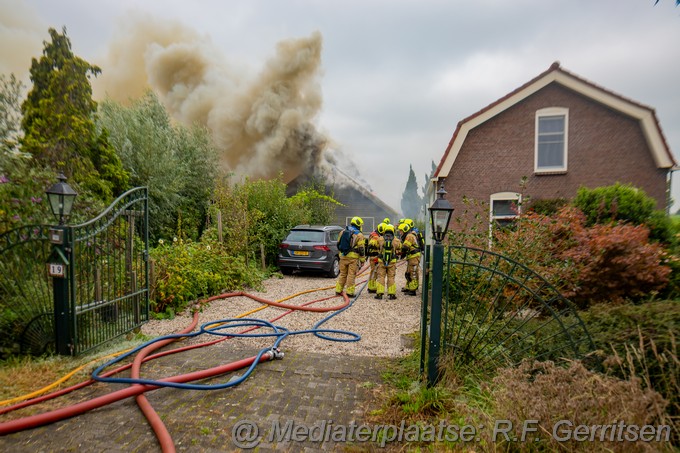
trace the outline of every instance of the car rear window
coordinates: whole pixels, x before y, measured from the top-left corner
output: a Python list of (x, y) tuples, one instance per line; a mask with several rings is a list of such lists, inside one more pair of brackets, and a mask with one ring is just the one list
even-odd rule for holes
[(324, 231), (298, 230), (293, 230), (287, 235), (286, 241), (295, 242), (324, 242)]

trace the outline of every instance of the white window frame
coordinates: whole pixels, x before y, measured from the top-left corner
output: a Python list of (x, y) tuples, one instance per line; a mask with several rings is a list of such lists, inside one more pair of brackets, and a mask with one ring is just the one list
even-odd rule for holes
[[(514, 219), (518, 218), (521, 213), (521, 203), (522, 197), (521, 193), (513, 192), (498, 192), (490, 195), (489, 210), (489, 245), (491, 248), (492, 240), (492, 235), (494, 223), (497, 220), (502, 219), (500, 220)], [(494, 201), (507, 201), (509, 200), (515, 202), (518, 211), (516, 214), (508, 215), (494, 215)]]
[[(551, 107), (536, 111), (535, 120), (535, 141), (534, 172), (538, 174), (545, 173), (553, 173), (557, 172), (562, 173), (567, 171), (568, 163), (568, 147), (569, 113), (569, 109), (561, 107)], [(543, 166), (539, 167), (538, 159), (539, 151), (539, 119), (548, 116), (564, 116), (563, 149), (563, 166)]]

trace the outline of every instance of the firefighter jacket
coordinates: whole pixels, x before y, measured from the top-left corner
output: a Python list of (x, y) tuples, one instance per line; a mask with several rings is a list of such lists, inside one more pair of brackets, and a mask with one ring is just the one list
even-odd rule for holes
[(401, 256), (408, 259), (420, 256), (420, 249), (418, 244), (418, 240), (413, 232), (408, 232), (403, 239), (402, 244)]

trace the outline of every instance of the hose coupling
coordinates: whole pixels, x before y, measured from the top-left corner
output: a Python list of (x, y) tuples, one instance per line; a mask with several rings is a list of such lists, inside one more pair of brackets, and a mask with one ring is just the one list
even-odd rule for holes
[(278, 348), (272, 348), (270, 351), (272, 360), (273, 359), (283, 359), (284, 357), (284, 353)]

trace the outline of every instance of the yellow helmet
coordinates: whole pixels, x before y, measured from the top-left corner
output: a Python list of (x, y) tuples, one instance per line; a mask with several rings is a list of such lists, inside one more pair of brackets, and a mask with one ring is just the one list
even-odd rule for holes
[(378, 225), (376, 231), (381, 235), (383, 235), (385, 231), (385, 226), (386, 228), (387, 224), (383, 222)]
[(363, 223), (363, 219), (357, 216), (356, 216), (351, 219), (351, 225), (356, 226), (360, 231), (364, 221)]
[(410, 225), (408, 223), (404, 222), (405, 223), (400, 224), (398, 228), (400, 232), (404, 233), (408, 233), (411, 229)]
[(383, 218), (383, 223), (386, 224), (390, 224), (390, 220), (387, 216), (384, 220)]
[(388, 232), (394, 235), (395, 229), (393, 225), (389, 224), (386, 224), (384, 228), (384, 233), (388, 233)]
[(415, 225), (413, 220), (409, 218), (410, 219), (404, 219), (404, 223), (409, 225), (409, 228), (412, 229), (413, 229)]

